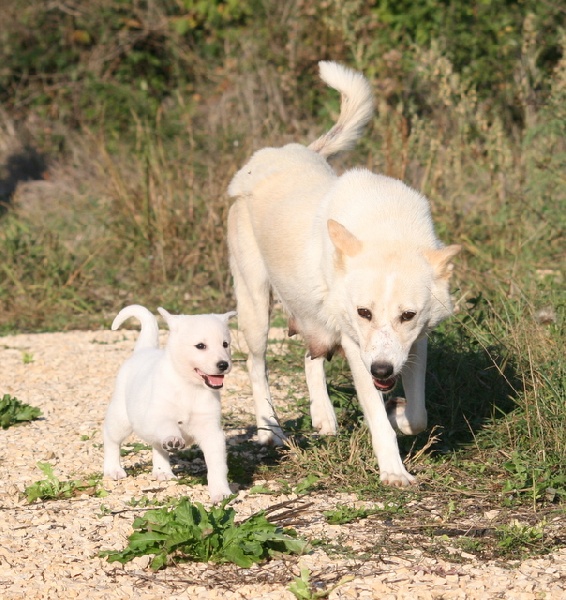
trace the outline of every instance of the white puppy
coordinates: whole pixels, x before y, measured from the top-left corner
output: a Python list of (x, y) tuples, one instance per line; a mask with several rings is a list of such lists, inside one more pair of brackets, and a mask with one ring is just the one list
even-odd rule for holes
[[(280, 444), (285, 437), (276, 419), (269, 392), (265, 359), (269, 322), (271, 289), (281, 301), (289, 316), (289, 334), (301, 333), (308, 347), (305, 363), (313, 426), (326, 435), (337, 431), (336, 417), (326, 389), (324, 361), (341, 345), (347, 358), (371, 435), (383, 482), (402, 487), (415, 481), (401, 461), (395, 431), (413, 435), (425, 429), (427, 421), (424, 394), (428, 331), (452, 313), (448, 284), (452, 268), (451, 259), (459, 252), (460, 246), (444, 247), (435, 234), (427, 198), (399, 181), (358, 167), (338, 176), (325, 159), (352, 146), (373, 114), (373, 103), (369, 83), (362, 75), (333, 62), (319, 62), (322, 80), (342, 93), (341, 113), (335, 127), (307, 147), (297, 144), (259, 150), (234, 177), (227, 192), (236, 199), (228, 215), (228, 240), (238, 305), (239, 324), (249, 347), (248, 364), (255, 402), (259, 442)], [(407, 398), (384, 402), (383, 394), (391, 391), (401, 373)]]
[(165, 349), (159, 349), (159, 330), (156, 317), (142, 305), (132, 305), (122, 309), (111, 324), (114, 331), (128, 318), (135, 317), (141, 322), (141, 330), (132, 355), (121, 367), (117, 379), (114, 394), (108, 408), (104, 424), (104, 475), (114, 479), (122, 479), (127, 476), (120, 462), (120, 446), (124, 439), (133, 432), (153, 447), (153, 475), (160, 480), (175, 478), (171, 469), (168, 452), (179, 450), (192, 443), (198, 444), (203, 452), (208, 472), (208, 487), (211, 501), (216, 502), (231, 494), (227, 479), (227, 468), (225, 438), (221, 426), (220, 390), (225, 376), (231, 369), (230, 336), (228, 320), (235, 312), (218, 315), (173, 316), (162, 308), (157, 309), (166, 321), (170, 331)]

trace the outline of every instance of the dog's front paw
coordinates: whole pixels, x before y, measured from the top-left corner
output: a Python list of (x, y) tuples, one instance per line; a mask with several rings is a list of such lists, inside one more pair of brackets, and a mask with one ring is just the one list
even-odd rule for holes
[(336, 418), (334, 414), (325, 418), (316, 418), (312, 417), (312, 422), (313, 428), (317, 430), (319, 434), (324, 435), (336, 435), (338, 427)]
[(396, 432), (408, 435), (415, 435), (425, 430), (427, 426), (427, 419), (426, 410), (420, 411), (422, 414), (412, 416), (410, 420), (407, 415), (407, 401), (401, 397), (391, 397), (385, 404), (389, 421)]
[(271, 446), (281, 446), (285, 444), (287, 440), (287, 437), (279, 426), (271, 426), (273, 427), (258, 428), (258, 442), (260, 445)]
[(183, 438), (175, 436), (170, 436), (164, 439), (163, 439), (161, 443), (164, 450), (171, 452), (182, 450), (185, 446), (185, 442)]
[(416, 484), (417, 482), (416, 478), (409, 473), (404, 468), (402, 472), (380, 472), (380, 479), (382, 483), (395, 487), (407, 487)]

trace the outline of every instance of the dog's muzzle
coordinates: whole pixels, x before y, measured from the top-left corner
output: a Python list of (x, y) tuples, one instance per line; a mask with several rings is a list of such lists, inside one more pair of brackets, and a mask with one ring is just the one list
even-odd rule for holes
[(207, 386), (212, 389), (217, 390), (222, 388), (223, 386), (224, 375), (210, 375), (205, 373), (198, 369), (195, 369), (195, 371), (202, 379)]
[(390, 392), (395, 386), (398, 377), (394, 373), (394, 369), (391, 363), (383, 361), (376, 361), (371, 366), (370, 370), (373, 380), (374, 385), (380, 392), (385, 393)]
[(379, 392), (386, 393), (391, 392), (395, 387), (397, 380), (397, 376), (385, 379), (383, 379), (372, 377), (374, 385)]

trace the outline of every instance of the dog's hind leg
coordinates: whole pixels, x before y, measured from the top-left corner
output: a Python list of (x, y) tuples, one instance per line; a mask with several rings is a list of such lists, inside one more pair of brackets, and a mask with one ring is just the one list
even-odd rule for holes
[(383, 483), (399, 487), (411, 485), (416, 480), (405, 468), (401, 459), (397, 442), (396, 434), (388, 419), (383, 397), (373, 384), (372, 378), (361, 359), (358, 345), (344, 334), (342, 338), (342, 345), (351, 369), (359, 400), (372, 437), (372, 443), (380, 471), (380, 478)]
[(230, 250), (230, 261), (236, 293), (237, 303), (238, 324), (243, 334), (248, 347), (247, 365), (254, 399), (259, 444), (282, 445), (286, 438), (280, 426), (275, 413), (269, 389), (266, 356), (269, 328), (270, 310), (270, 286), (267, 272), (253, 236), (251, 225), (245, 207), (236, 202), (231, 208), (228, 221), (228, 239)]
[(406, 396), (406, 400), (402, 398), (393, 398), (386, 403), (389, 420), (396, 430), (407, 435), (416, 435), (427, 428), (427, 413), (425, 403), (425, 386), (427, 351), (427, 338), (423, 337), (415, 342), (411, 348), (408, 361), (403, 370), (402, 375), (403, 385)]
[(335, 412), (327, 392), (326, 379), (324, 368), (324, 357), (316, 358), (312, 359), (308, 351), (305, 357), (305, 372), (308, 390), (309, 390), (311, 413), (312, 426), (324, 435), (335, 435), (337, 432), (337, 422)]
[(104, 476), (117, 480), (127, 477), (126, 472), (121, 465), (120, 452), (120, 447), (125, 438), (129, 436), (133, 431), (128, 419), (123, 398), (118, 398), (114, 397), (108, 407), (104, 423), (103, 436), (104, 434), (104, 465), (103, 470)]

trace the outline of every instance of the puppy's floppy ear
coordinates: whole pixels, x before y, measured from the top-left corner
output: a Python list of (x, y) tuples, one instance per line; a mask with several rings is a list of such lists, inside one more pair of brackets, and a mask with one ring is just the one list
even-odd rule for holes
[(169, 330), (173, 330), (175, 327), (175, 316), (170, 314), (168, 311), (161, 307), (158, 307), (158, 311), (161, 316), (163, 317), (166, 322), (169, 329)]
[(449, 279), (452, 273), (453, 265), (451, 261), (461, 250), (461, 245), (451, 245), (439, 249), (427, 250), (424, 253), (425, 258), (429, 261), (434, 270), (435, 274), (438, 279)]
[(349, 231), (342, 225), (333, 219), (332, 219), (328, 219), (327, 224), (329, 236), (336, 249), (342, 254), (351, 257), (357, 255), (362, 249), (362, 242), (359, 240)]

